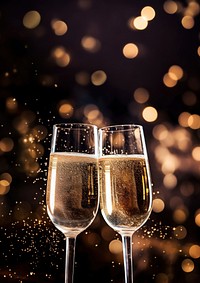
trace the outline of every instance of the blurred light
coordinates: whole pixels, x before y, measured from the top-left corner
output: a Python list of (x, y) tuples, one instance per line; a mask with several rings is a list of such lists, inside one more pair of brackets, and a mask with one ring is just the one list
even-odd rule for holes
[(6, 180), (10, 185), (12, 181), (12, 176), (8, 173), (3, 173), (0, 175), (0, 179), (2, 180)]
[(193, 129), (199, 129), (200, 127), (200, 116), (196, 114), (192, 114), (194, 115), (190, 115), (188, 119), (188, 126)]
[(199, 3), (198, 3), (193, 0), (191, 0), (188, 5), (187, 10), (186, 8), (185, 14), (188, 15), (193, 16), (193, 17), (199, 14), (200, 12), (200, 7)]
[(100, 47), (101, 49), (101, 44), (99, 40), (91, 36), (84, 36), (81, 41), (81, 44), (84, 49), (91, 52), (95, 52), (99, 51)]
[(195, 105), (195, 104), (197, 101), (196, 93), (195, 95), (192, 91), (188, 91), (183, 94), (183, 98), (182, 98), (185, 105), (191, 106)]
[(96, 70), (98, 71), (93, 72), (91, 76), (91, 81), (95, 86), (99, 86), (105, 83), (105, 82), (107, 78), (107, 76), (105, 72), (101, 70)]
[(84, 120), (86, 123), (90, 123), (94, 124), (98, 126), (101, 126), (103, 123), (103, 115), (96, 105), (92, 104), (89, 104), (84, 107), (83, 112), (84, 116), (88, 119)]
[(83, 238), (85, 243), (89, 246), (97, 246), (100, 242), (100, 237), (97, 233), (93, 232), (92, 232), (85, 234)]
[(163, 180), (163, 183), (166, 188), (169, 189), (174, 189), (176, 187), (177, 183), (177, 179), (175, 175), (170, 173), (166, 175), (165, 176)]
[(200, 161), (200, 146), (197, 146), (193, 148), (192, 153), (192, 157), (195, 159), (193, 160)]
[(147, 19), (141, 16), (136, 17), (133, 21), (133, 24), (136, 29), (138, 30), (142, 30), (146, 29), (148, 25), (148, 21), (146, 20)]
[(137, 88), (134, 92), (133, 96), (134, 96), (135, 101), (141, 104), (142, 104), (148, 101), (149, 97), (149, 92), (144, 88)]
[(189, 112), (183, 112), (179, 115), (178, 119), (179, 125), (183, 127), (188, 127), (188, 120), (191, 115)]
[(40, 16), (39, 12), (32, 10), (34, 11), (30, 11), (25, 14), (23, 18), (23, 24), (26, 28), (30, 29), (34, 29), (35, 28), (39, 25), (41, 20), (41, 16)]
[(1, 151), (4, 152), (9, 152), (13, 149), (14, 145), (14, 143), (12, 139), (10, 138), (2, 138), (0, 141), (0, 153)]
[(168, 71), (168, 75), (170, 76), (172, 80), (180, 80), (183, 76), (183, 70), (180, 66), (176, 65), (172, 65), (169, 69)]
[(158, 198), (157, 198), (153, 200), (153, 210), (155, 213), (159, 213), (163, 211), (165, 207), (164, 201), (162, 199)]
[(101, 235), (103, 239), (110, 242), (114, 237), (115, 235), (115, 231), (111, 228), (108, 226), (103, 226), (101, 230)]
[(182, 198), (177, 196), (173, 196), (170, 200), (169, 205), (170, 203), (170, 206), (173, 210), (177, 208), (177, 207), (181, 207), (183, 204), (183, 199)]
[(169, 150), (167, 148), (160, 145), (156, 147), (155, 150), (155, 156), (158, 162), (161, 163), (165, 160), (166, 160), (166, 158), (169, 154)]
[(193, 258), (198, 259), (196, 258), (200, 258), (200, 246), (198, 245), (192, 245), (189, 249), (189, 255)]
[(161, 172), (162, 170), (163, 174), (166, 174), (163, 181), (164, 184), (167, 189), (173, 189), (177, 182), (177, 178), (172, 174), (179, 166), (179, 160), (176, 156), (171, 154), (172, 153), (167, 153), (169, 154), (165, 155), (164, 160), (162, 161)]
[(61, 36), (65, 34), (67, 32), (68, 28), (67, 24), (65, 22), (60, 20), (59, 20), (56, 19), (52, 20), (51, 24), (52, 28), (54, 31), (54, 32), (57, 36)]
[(190, 259), (184, 259), (182, 262), (181, 266), (184, 272), (188, 273), (193, 271), (194, 269), (194, 262)]
[(4, 173), (0, 175), (0, 195), (4, 195), (8, 193), (10, 189), (10, 184), (12, 180), (12, 179), (11, 175), (7, 173)]
[(6, 100), (6, 109), (7, 107), (8, 111), (13, 112), (17, 110), (18, 106), (18, 104), (15, 98), (11, 97), (8, 97)]
[(69, 65), (71, 59), (69, 54), (65, 49), (64, 47), (57, 47), (52, 51), (52, 55), (56, 62), (58, 66), (63, 67), (65, 67)]
[(65, 99), (63, 102), (62, 100), (59, 104), (58, 109), (59, 115), (63, 118), (68, 118), (72, 117), (72, 116), (74, 112), (73, 106), (67, 101)]
[(194, 24), (194, 20), (192, 16), (184, 16), (182, 19), (181, 24), (182, 22), (182, 26), (186, 29), (190, 29), (193, 28)]
[(168, 130), (166, 126), (162, 124), (158, 125), (157, 125), (154, 127), (152, 132), (154, 137), (155, 138), (160, 141), (161, 141), (167, 138), (169, 130), (168, 132)]
[(180, 191), (183, 196), (187, 197), (191, 196), (194, 192), (194, 187), (192, 183), (188, 182), (183, 182), (185, 183), (181, 184), (180, 189)]
[(151, 21), (155, 16), (155, 10), (150, 6), (146, 6), (142, 9), (141, 14), (141, 16), (147, 20), (147, 21)]
[(200, 209), (198, 209), (195, 213), (195, 224), (200, 227)]
[(137, 46), (133, 43), (130, 43), (126, 44), (123, 48), (123, 54), (126, 58), (131, 59), (135, 58), (137, 56), (139, 51)]
[(81, 9), (86, 10), (90, 8), (92, 4), (92, 0), (78, 0), (78, 5)]
[(41, 125), (37, 125), (31, 130), (31, 134), (34, 136), (35, 140), (40, 141), (45, 139), (48, 133), (47, 128), (45, 126)]
[(90, 77), (88, 73), (83, 71), (81, 72), (80, 72), (75, 75), (75, 79), (77, 83), (84, 86), (88, 85), (90, 81)]
[(113, 254), (117, 254), (122, 253), (122, 242), (119, 240), (112, 240), (109, 245), (109, 251)]
[(178, 227), (174, 228), (174, 234), (175, 238), (179, 239), (180, 240), (185, 238), (187, 234), (187, 231), (185, 227), (183, 226), (176, 226)]
[(155, 279), (155, 283), (169, 283), (170, 282), (167, 274), (163, 273), (160, 273), (156, 275)]
[(167, 73), (166, 73), (163, 78), (163, 82), (165, 85), (166, 86), (170, 88), (175, 86), (177, 84), (177, 80), (172, 79), (170, 75)]
[(200, 55), (200, 45), (197, 49), (197, 53), (199, 57)]
[(165, 1), (163, 7), (166, 13), (171, 14), (175, 14), (177, 12), (178, 8), (177, 3), (174, 1), (172, 1), (168, 0), (170, 1)]
[(142, 111), (142, 115), (145, 121), (146, 120), (148, 122), (153, 122), (157, 119), (158, 115), (157, 110), (153, 107), (149, 106), (143, 109), (145, 110)]
[(84, 108), (84, 110), (83, 111), (85, 116), (88, 117), (89, 113), (92, 111), (98, 110), (98, 107), (94, 104), (87, 104)]
[(186, 221), (188, 212), (187, 211), (186, 209), (179, 208), (177, 209), (173, 212), (173, 218), (175, 222), (180, 224)]

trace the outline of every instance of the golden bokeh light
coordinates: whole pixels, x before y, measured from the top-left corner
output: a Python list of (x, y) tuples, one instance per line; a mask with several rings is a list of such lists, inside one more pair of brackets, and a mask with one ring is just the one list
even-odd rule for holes
[(178, 225), (175, 229), (174, 227), (174, 234), (175, 238), (180, 239), (178, 240), (184, 239), (187, 235), (187, 231), (185, 227), (181, 225), (179, 227)]
[(165, 207), (165, 204), (163, 200), (159, 198), (157, 198), (153, 200), (153, 208), (152, 208), (155, 213), (159, 213), (163, 211)]
[(112, 240), (109, 245), (109, 251), (113, 254), (117, 254), (122, 253), (122, 242), (119, 240)]
[(154, 137), (155, 138), (160, 141), (165, 140), (167, 137), (169, 132), (166, 126), (162, 124), (158, 124), (160, 125), (157, 125), (154, 127), (152, 132)]
[(90, 76), (87, 72), (83, 71), (80, 72), (79, 72), (75, 75), (75, 79), (77, 83), (83, 86), (85, 86), (89, 84), (90, 80)]
[(99, 40), (91, 36), (84, 36), (81, 41), (81, 44), (84, 49), (90, 52), (93, 52), (94, 53), (100, 50), (101, 46), (101, 44)]
[(195, 244), (193, 245), (189, 248), (189, 255), (193, 258), (195, 259), (200, 258), (200, 246)]
[(40, 24), (41, 18), (40, 13), (37, 11), (33, 10), (28, 12), (24, 15), (23, 20), (23, 24), (26, 28), (30, 29), (34, 29), (35, 28)]
[(65, 67), (69, 65), (71, 59), (70, 54), (66, 51), (64, 47), (60, 46), (62, 47), (56, 47), (52, 52), (52, 56), (54, 59), (57, 65), (61, 67)]
[(173, 213), (173, 218), (176, 223), (180, 224), (186, 221), (188, 214), (188, 212), (185, 207), (184, 209), (182, 208), (177, 208)]
[(200, 12), (200, 5), (199, 3), (194, 1), (195, 0), (191, 0), (188, 4), (187, 8), (185, 12), (186, 15), (189, 15), (194, 17), (198, 15)]
[(68, 28), (67, 24), (63, 21), (61, 20), (55, 19), (51, 21), (51, 26), (55, 34), (55, 35), (60, 36), (64, 35), (67, 32)]
[(12, 139), (7, 137), (3, 138), (0, 140), (0, 152), (9, 152), (13, 149), (14, 145), (14, 143)]
[(16, 99), (12, 97), (8, 97), (6, 100), (6, 108), (7, 108), (9, 112), (15, 112), (18, 108), (18, 103)]
[(194, 18), (191, 16), (184, 16), (181, 21), (182, 26), (186, 29), (191, 29), (194, 27), (195, 21), (194, 23)]
[(155, 108), (151, 106), (147, 106), (147, 108), (146, 106), (142, 112), (142, 117), (143, 117), (145, 121), (149, 122), (153, 122), (156, 121), (157, 117), (158, 117), (158, 113), (156, 109)]
[(184, 259), (182, 262), (181, 266), (183, 271), (187, 273), (192, 272), (194, 269), (194, 262), (190, 259)]
[(200, 55), (200, 45), (197, 49), (197, 53), (199, 57)]
[(173, 174), (175, 171), (179, 166), (179, 162), (178, 158), (174, 155), (173, 155), (169, 152), (167, 152), (167, 154), (162, 162), (161, 169), (161, 170), (165, 176), (163, 180), (163, 182), (164, 186), (168, 189), (173, 189), (177, 182), (175, 175)]
[(145, 6), (141, 11), (141, 16), (147, 20), (148, 21), (149, 21), (153, 20), (156, 14), (154, 9), (150, 6)]
[(107, 78), (107, 77), (106, 73), (102, 70), (98, 70), (94, 72), (93, 72), (91, 76), (91, 80), (92, 84), (96, 86), (100, 86), (100, 85), (104, 84)]
[(165, 0), (163, 7), (166, 13), (171, 14), (175, 14), (177, 12), (178, 8), (178, 6), (176, 2), (174, 1), (167, 0), (166, 2)]
[(179, 125), (183, 127), (188, 127), (188, 120), (191, 115), (189, 112), (183, 112), (179, 115), (178, 119)]
[(163, 273), (158, 273), (155, 278), (155, 283), (169, 283), (170, 282), (167, 274)]
[(134, 92), (133, 94), (135, 101), (141, 104), (142, 104), (148, 101), (149, 97), (149, 93), (146, 89), (141, 87), (142, 88), (137, 88)]
[(192, 114), (194, 115), (190, 115), (188, 118), (188, 126), (192, 129), (199, 129), (200, 127), (200, 116), (197, 114)]
[(196, 209), (198, 210), (195, 212), (195, 224), (200, 227), (200, 209)]
[(165, 85), (166, 86), (170, 88), (174, 87), (175, 85), (176, 87), (177, 81), (178, 80), (174, 80), (168, 73), (166, 73), (163, 78), (163, 82)]
[(193, 148), (192, 151), (192, 157), (195, 159), (193, 160), (200, 161), (200, 146), (197, 146)]
[(194, 185), (192, 183), (188, 182), (183, 182), (185, 183), (181, 184), (180, 189), (181, 194), (186, 197), (187, 197), (191, 196), (194, 192)]
[(83, 120), (87, 123), (91, 123), (94, 124), (98, 126), (102, 126), (104, 117), (103, 116), (101, 112), (98, 107), (94, 104), (89, 104), (85, 106), (83, 110), (83, 113), (86, 119)]
[(61, 117), (66, 119), (67, 118), (73, 117), (72, 116), (74, 112), (74, 110), (72, 104), (66, 100), (62, 100), (64, 101), (60, 101), (58, 106), (58, 110), (59, 114)]
[(171, 173), (169, 173), (165, 175), (163, 181), (164, 186), (168, 189), (174, 189), (176, 187), (177, 183), (177, 179), (175, 175)]
[(138, 30), (143, 30), (147, 28), (148, 24), (148, 22), (146, 18), (141, 16), (137, 16), (139, 17), (134, 18), (133, 23), (134, 28)]
[(168, 75), (172, 78), (170, 79), (177, 81), (175, 80), (180, 80), (183, 76), (184, 73), (182, 68), (180, 66), (176, 65), (172, 65), (169, 69), (168, 71)]
[(123, 48), (123, 54), (126, 58), (131, 59), (135, 58), (138, 55), (139, 51), (139, 50), (136, 44), (132, 43), (127, 43)]
[(5, 174), (7, 174), (9, 173), (5, 173), (3, 174), (1, 174), (0, 177), (0, 195), (4, 195), (8, 193), (10, 189), (10, 185), (12, 180), (10, 182), (10, 179), (7, 179)]

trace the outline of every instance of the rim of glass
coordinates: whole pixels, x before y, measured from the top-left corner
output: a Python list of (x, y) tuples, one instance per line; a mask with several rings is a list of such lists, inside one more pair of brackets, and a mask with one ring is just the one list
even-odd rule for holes
[(81, 129), (85, 127), (95, 128), (97, 129), (98, 127), (97, 126), (93, 124), (83, 123), (57, 123), (52, 126), (54, 127), (60, 128), (71, 129)]
[(119, 131), (127, 131), (132, 129), (137, 128), (143, 129), (143, 126), (138, 124), (115, 124), (117, 125), (112, 125), (103, 127), (98, 130), (103, 131), (114, 131), (112, 132)]

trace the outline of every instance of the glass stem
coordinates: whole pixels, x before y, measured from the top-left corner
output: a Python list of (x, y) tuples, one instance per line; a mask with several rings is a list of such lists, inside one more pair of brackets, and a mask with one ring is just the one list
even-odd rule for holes
[(124, 265), (125, 279), (125, 283), (133, 283), (133, 264), (132, 247), (132, 234), (130, 235), (123, 235), (122, 233), (123, 254)]
[(75, 248), (76, 238), (74, 237), (66, 237), (66, 250), (65, 267), (65, 283), (73, 283), (74, 270), (75, 252)]

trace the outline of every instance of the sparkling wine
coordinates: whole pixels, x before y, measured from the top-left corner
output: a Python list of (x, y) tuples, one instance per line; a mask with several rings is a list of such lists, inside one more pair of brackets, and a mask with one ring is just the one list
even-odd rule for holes
[(99, 162), (100, 176), (101, 199), (100, 203), (102, 214), (106, 222), (116, 231), (134, 231), (141, 227), (147, 219), (151, 211), (151, 201), (150, 181), (147, 172), (147, 165), (143, 155), (119, 155), (111, 156), (107, 155), (100, 158)]
[(47, 186), (47, 194), (46, 198), (47, 202), (47, 209), (49, 216), (56, 227), (66, 235), (74, 235), (86, 229), (93, 221), (97, 211), (98, 207), (98, 162), (94, 155), (87, 154), (69, 153), (58, 152), (50, 154), (50, 158), (48, 175)]

